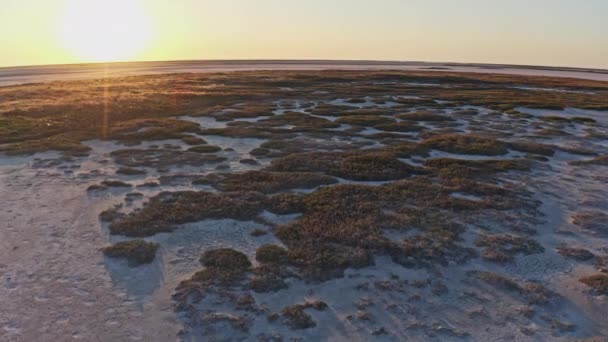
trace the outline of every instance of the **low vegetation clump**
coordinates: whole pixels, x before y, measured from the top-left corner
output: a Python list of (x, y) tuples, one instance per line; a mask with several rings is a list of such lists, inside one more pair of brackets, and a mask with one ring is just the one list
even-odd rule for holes
[(257, 171), (250, 171), (242, 173), (231, 173), (213, 174), (197, 181), (199, 183), (205, 181), (221, 191), (255, 191), (265, 193), (274, 193), (291, 189), (311, 189), (319, 186), (332, 184), (337, 182), (335, 178), (318, 173), (308, 172), (279, 172)]
[(593, 253), (586, 249), (569, 247), (563, 246), (559, 246), (556, 250), (560, 255), (580, 261), (585, 261), (593, 259), (595, 256)]
[(571, 117), (569, 121), (579, 123), (594, 124), (598, 122), (593, 118), (576, 116), (575, 117)]
[(429, 148), (443, 151), (451, 153), (473, 155), (486, 155), (491, 156), (508, 154), (508, 145), (505, 143), (495, 139), (469, 134), (448, 134), (434, 136), (424, 139), (421, 144)]
[(204, 153), (213, 153), (220, 152), (221, 148), (217, 146), (211, 145), (198, 145), (200, 146), (195, 146), (188, 149), (189, 152)]
[(201, 138), (195, 136), (189, 135), (181, 138), (181, 140), (185, 143), (189, 145), (202, 145), (207, 144), (207, 141)]
[(230, 218), (240, 220), (253, 220), (263, 210), (265, 198), (260, 193), (244, 192), (230, 192), (218, 194), (204, 191), (197, 192), (193, 191), (173, 192), (175, 193), (164, 192), (152, 197), (144, 207), (114, 221), (110, 224), (109, 229), (112, 234), (140, 237), (150, 236), (160, 232), (168, 232), (173, 230), (176, 225), (208, 219), (219, 219)]
[[(135, 168), (140, 167), (165, 168), (178, 165), (199, 166), (221, 162), (226, 160), (226, 158), (211, 154), (205, 154), (189, 151), (162, 149), (125, 149), (113, 151), (110, 154), (117, 164)], [(207, 146), (203, 144), (201, 147)]]
[(608, 156), (601, 156), (588, 160), (584, 160), (572, 161), (568, 163), (571, 165), (579, 166), (590, 165), (595, 165), (608, 166)]
[(496, 273), (483, 271), (473, 271), (468, 274), (493, 286), (509, 291), (518, 293), (524, 296), (530, 304), (546, 304), (553, 295), (553, 293), (542, 285), (535, 282), (526, 282), (522, 284), (510, 278)]
[(596, 291), (596, 292), (601, 294), (608, 295), (608, 274), (602, 274), (598, 274), (584, 277), (580, 279), (580, 282), (590, 287)]
[(307, 309), (314, 309), (318, 311), (324, 311), (327, 307), (327, 303), (320, 301), (316, 301), (312, 302), (309, 302), (298, 304), (291, 305), (286, 307), (281, 311), (281, 315), (284, 319), (284, 323), (288, 325), (290, 328), (298, 330), (311, 328), (316, 326), (316, 323), (309, 314), (304, 311)]
[(302, 212), (304, 207), (303, 200), (304, 196), (296, 194), (290, 193), (281, 193), (266, 198), (266, 210), (279, 215), (284, 215), (300, 213)]
[(285, 264), (288, 260), (288, 254), (286, 249), (276, 245), (261, 245), (256, 251), (256, 260), (261, 263), (274, 264)]
[[(486, 175), (490, 173), (496, 173), (512, 171), (528, 171), (531, 166), (531, 161), (526, 159), (507, 159), (485, 160), (469, 160), (450, 158), (432, 158), (434, 159), (429, 159), (424, 162), (425, 166), (442, 170), (447, 170), (453, 173), (456, 172), (463, 172), (470, 175)], [(451, 171), (448, 169), (456, 169)]]
[[(338, 185), (325, 187), (305, 196), (302, 200), (302, 215), (293, 222), (275, 228), (274, 233), (288, 248), (289, 263), (298, 268), (303, 276), (310, 279), (322, 280), (341, 276), (343, 270), (349, 267), (358, 268), (373, 264), (373, 254), (389, 254), (396, 262), (409, 267), (431, 267), (437, 264), (446, 264), (450, 261), (461, 262), (473, 256), (475, 252), (459, 245), (460, 235), (464, 230), (462, 226), (450, 222), (449, 216), (439, 215), (443, 209), (458, 211), (479, 209), (477, 202), (452, 198), (449, 191), (423, 177), (417, 177), (412, 179), (398, 181), (379, 186), (355, 185)], [(383, 233), (383, 229), (394, 229), (405, 230), (418, 227), (423, 233), (406, 238), (401, 242), (395, 242), (386, 238)], [(435, 212), (433, 217), (428, 217), (428, 212)], [(426, 208), (421, 210), (411, 208)]]
[(271, 127), (280, 128), (281, 126), (290, 125), (295, 127), (291, 130), (300, 131), (326, 129), (336, 128), (340, 126), (339, 124), (330, 120), (323, 118), (302, 113), (294, 112), (287, 112), (282, 114), (258, 121), (254, 126), (257, 127)]
[(570, 119), (566, 118), (567, 117), (555, 116), (542, 116), (538, 118), (541, 119), (539, 120), (555, 123), (570, 123)]
[(103, 248), (102, 251), (106, 256), (113, 258), (122, 258), (127, 260), (130, 266), (137, 266), (150, 263), (154, 260), (156, 252), (159, 248), (159, 244), (147, 242), (143, 240), (132, 240), (130, 241), (120, 242), (108, 247)]
[(608, 234), (608, 225), (605, 223), (608, 222), (608, 214), (604, 213), (604, 212), (592, 210), (593, 211), (583, 211), (575, 213), (571, 217), (572, 223), (579, 226), (584, 229), (595, 233), (604, 234)]
[(484, 248), (481, 255), (485, 259), (489, 261), (502, 263), (511, 261), (518, 254), (523, 254), (527, 255), (540, 253), (544, 252), (544, 248), (536, 241), (528, 238), (507, 234), (485, 235), (485, 234), (478, 237), (475, 242), (476, 246)]
[(217, 268), (224, 268), (234, 270), (238, 270), (242, 269), (247, 270), (251, 267), (251, 263), (245, 254), (229, 248), (222, 248), (218, 249), (215, 249), (204, 252), (200, 259), (201, 264), (206, 267)]
[(101, 185), (107, 187), (130, 188), (132, 185), (128, 183), (118, 180), (105, 180), (101, 182)]
[(60, 151), (67, 156), (87, 156), (91, 148), (81, 144), (79, 140), (84, 140), (84, 138), (79, 136), (78, 132), (75, 132), (70, 135), (66, 134), (54, 135), (49, 137), (39, 138), (24, 141), (20, 141), (7, 145), (0, 145), (0, 152), (10, 155), (21, 155), (32, 154), (38, 152), (42, 152), (50, 150)]
[(173, 296), (176, 306), (176, 311), (184, 311), (191, 307), (191, 305), (198, 303), (215, 287), (227, 287), (236, 286), (243, 283), (247, 275), (251, 270), (251, 263), (244, 253), (229, 248), (220, 248), (206, 251), (200, 258), (200, 262), (206, 268), (195, 273), (190, 279), (182, 281), (177, 287)]
[(535, 135), (542, 138), (548, 138), (562, 136), (566, 136), (569, 134), (568, 133), (560, 129), (554, 128), (545, 128), (534, 131)]
[(266, 156), (270, 154), (271, 152), (269, 149), (261, 147), (257, 148), (256, 148), (250, 151), (250, 154), (257, 157)]
[(395, 124), (396, 122), (394, 119), (382, 116), (357, 115), (350, 116), (344, 116), (337, 118), (336, 122), (340, 124), (348, 124), (357, 126), (361, 126), (368, 127), (366, 126), (386, 125)]
[(442, 122), (455, 121), (451, 117), (439, 114), (435, 112), (431, 111), (422, 110), (413, 112), (403, 113), (396, 116), (397, 118), (408, 121), (434, 122)]
[(543, 144), (531, 142), (523, 142), (517, 141), (519, 142), (512, 142), (508, 143), (509, 148), (516, 151), (546, 156), (553, 156), (555, 152), (554, 148), (550, 146)]
[(247, 103), (242, 106), (235, 108), (231, 108), (228, 110), (222, 110), (212, 114), (218, 121), (231, 121), (235, 119), (248, 119), (262, 117), (272, 116), (273, 105), (251, 103)]
[(406, 178), (412, 175), (423, 173), (423, 170), (405, 163), (398, 160), (398, 156), (394, 153), (379, 151), (361, 151), (357, 152), (314, 152), (293, 154), (273, 160), (268, 169), (273, 171), (288, 172), (321, 172), (330, 175), (347, 179), (363, 181), (375, 181), (392, 180)]
[(424, 127), (417, 125), (409, 123), (404, 122), (400, 122), (398, 123), (378, 124), (373, 126), (373, 128), (383, 131), (392, 132), (416, 132), (420, 131), (424, 129)]
[(127, 144), (138, 144), (144, 141), (164, 140), (175, 139), (183, 139), (190, 136), (184, 133), (196, 133), (201, 131), (199, 125), (193, 122), (171, 119), (136, 119), (120, 122), (111, 127), (109, 134), (111, 138)]
[(203, 129), (200, 134), (205, 135), (217, 136), (221, 136), (235, 138), (258, 138), (262, 139), (267, 138), (271, 138), (275, 135), (272, 133), (254, 126), (229, 126), (224, 128), (211, 128)]
[(87, 187), (87, 191), (98, 191), (105, 190), (109, 187), (99, 184), (93, 184)]
[[(248, 288), (258, 293), (265, 293), (274, 292), (288, 288), (285, 278), (295, 276), (297, 276), (284, 265), (274, 262), (262, 262), (258, 260), (262, 264), (253, 270), (253, 276), (249, 279)], [(263, 260), (265, 257), (262, 257)]]
[(202, 315), (200, 318), (200, 322), (205, 325), (209, 325), (226, 322), (234, 329), (244, 332), (248, 332), (250, 327), (251, 323), (247, 318), (243, 316), (224, 313), (213, 312), (208, 314)]
[(111, 222), (118, 218), (124, 217), (124, 213), (120, 212), (120, 210), (123, 206), (122, 204), (118, 204), (101, 212), (99, 216), (100, 220), (104, 222)]

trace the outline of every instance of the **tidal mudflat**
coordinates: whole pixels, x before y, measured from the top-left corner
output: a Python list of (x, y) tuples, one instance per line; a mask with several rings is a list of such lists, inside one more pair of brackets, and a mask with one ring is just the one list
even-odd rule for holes
[(0, 303), (0, 339), (11, 341), (55, 340), (230, 341), (350, 340), (413, 341), (561, 340), (598, 339), (608, 335), (608, 176), (608, 82), (567, 78), (418, 71), (304, 71), (298, 70), (156, 75), (32, 84), (0, 87)]

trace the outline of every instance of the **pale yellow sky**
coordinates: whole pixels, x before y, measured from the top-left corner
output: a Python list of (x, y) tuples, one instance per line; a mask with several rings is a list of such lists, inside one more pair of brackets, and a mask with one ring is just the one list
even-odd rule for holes
[(608, 1), (598, 0), (579, 1), (569, 0), (459, 0), (310, 0), (306, 1), (284, 0), (52, 0), (0, 0), (0, 66), (90, 62), (112, 60), (252, 59), (359, 59), (476, 62), (608, 68), (608, 22), (604, 17), (608, 11)]

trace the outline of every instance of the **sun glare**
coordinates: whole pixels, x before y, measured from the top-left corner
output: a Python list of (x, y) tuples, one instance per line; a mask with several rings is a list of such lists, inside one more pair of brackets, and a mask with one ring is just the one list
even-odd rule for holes
[(152, 33), (151, 22), (140, 2), (136, 0), (69, 0), (60, 22), (60, 34), (65, 47), (76, 57), (88, 61), (100, 62), (111, 61), (122, 61), (132, 59), (145, 48), (151, 37)]

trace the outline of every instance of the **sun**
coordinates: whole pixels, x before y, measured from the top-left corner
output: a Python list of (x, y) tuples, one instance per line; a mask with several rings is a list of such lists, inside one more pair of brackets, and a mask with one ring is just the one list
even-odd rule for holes
[(99, 62), (120, 61), (130, 60), (143, 50), (150, 41), (152, 33), (151, 22), (144, 8), (138, 0), (68, 0), (64, 12), (60, 19), (60, 33), (61, 39), (66, 48), (76, 57), (85, 61)]

